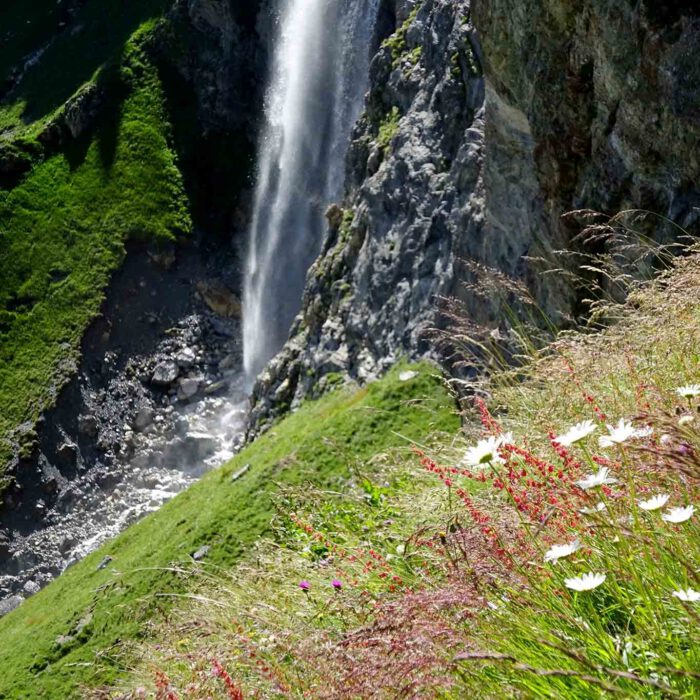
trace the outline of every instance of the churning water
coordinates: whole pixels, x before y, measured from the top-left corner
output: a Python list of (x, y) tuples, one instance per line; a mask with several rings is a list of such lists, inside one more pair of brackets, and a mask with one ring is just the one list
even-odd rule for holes
[(258, 148), (258, 174), (245, 275), (243, 332), (245, 372), (250, 379), (254, 378), (284, 344), (292, 321), (300, 307), (306, 272), (320, 250), (325, 229), (324, 213), (328, 204), (340, 198), (343, 186), (345, 154), (351, 130), (360, 113), (368, 80), (368, 62), (379, 0), (283, 0), (265, 106), (266, 120)]

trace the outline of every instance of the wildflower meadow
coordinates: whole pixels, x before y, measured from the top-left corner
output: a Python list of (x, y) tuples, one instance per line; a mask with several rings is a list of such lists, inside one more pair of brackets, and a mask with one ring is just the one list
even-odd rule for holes
[(234, 571), (198, 567), (186, 603), (156, 631), (159, 642), (138, 649), (141, 658), (120, 697), (194, 698), (301, 697), (325, 698), (442, 697), (601, 698), (605, 697), (688, 698), (700, 696), (700, 526), (700, 305), (700, 261), (692, 255), (629, 297), (615, 324), (600, 333), (565, 333), (516, 368), (482, 376), (461, 400), (464, 426), (458, 434), (436, 433), (360, 461), (348, 456), (351, 477), (343, 490), (290, 487), (278, 492), (272, 537), (260, 542)]

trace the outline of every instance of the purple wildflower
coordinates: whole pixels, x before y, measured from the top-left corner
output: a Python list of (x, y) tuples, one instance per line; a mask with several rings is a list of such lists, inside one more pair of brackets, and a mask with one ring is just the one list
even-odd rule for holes
[(310, 583), (306, 580), (302, 580), (299, 584), (299, 588), (303, 590), (304, 592), (308, 592), (310, 588)]
[(343, 582), (338, 579), (333, 579), (331, 583), (334, 589), (338, 591), (342, 589), (343, 585), (342, 583)]

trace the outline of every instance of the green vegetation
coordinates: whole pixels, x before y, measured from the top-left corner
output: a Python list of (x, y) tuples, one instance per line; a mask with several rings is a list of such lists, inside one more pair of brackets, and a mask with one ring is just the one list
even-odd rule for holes
[[(408, 51), (407, 42), (406, 42), (408, 30), (415, 20), (418, 14), (420, 8), (420, 4), (413, 8), (406, 19), (398, 29), (389, 37), (384, 41), (383, 46), (390, 49), (394, 68), (398, 67), (403, 57)], [(414, 65), (420, 57), (420, 51), (412, 64)]]
[(377, 145), (384, 151), (390, 148), (392, 140), (398, 132), (401, 115), (398, 107), (394, 106), (387, 114), (384, 119), (380, 124), (378, 128)]
[[(19, 609), (0, 620), (0, 698), (62, 698), (87, 696), (82, 687), (114, 682), (133, 661), (118, 644), (146, 639), (151, 628), (177, 600), (169, 594), (184, 593), (193, 582), (191, 555), (203, 544), (211, 547), (205, 562), (213, 567), (232, 567), (269, 528), (274, 512), (272, 496), (282, 488), (309, 483), (321, 488), (342, 489), (349, 475), (357, 470), (372, 480), (372, 456), (409, 439), (419, 440), (434, 430), (456, 431), (459, 420), (435, 370), (430, 365), (400, 366), (383, 379), (361, 390), (344, 388), (306, 405), (269, 431), (221, 469), (211, 473), (181, 495), (69, 570), (44, 590), (26, 601)], [(418, 373), (408, 381), (400, 381), (399, 373), (410, 368)], [(105, 568), (97, 568), (106, 555), (113, 558)]]
[[(0, 9), (0, 27), (12, 29), (7, 38), (3, 37), (3, 49), (0, 55), (0, 82), (7, 80), (13, 71), (22, 73), (23, 77), (13, 89), (4, 105), (0, 105), (0, 132), (11, 127), (21, 127), (47, 116), (60, 107), (87, 82), (91, 81), (103, 65), (117, 63), (124, 48), (134, 32), (145, 22), (161, 16), (165, 9), (172, 4), (171, 0), (89, 0), (80, 3), (69, 0), (59, 4), (53, 0), (6, 0)], [(33, 54), (37, 59), (24, 71), (20, 70), (25, 60)]]
[[(98, 121), (87, 133), (63, 146), (61, 151), (36, 165), (15, 188), (0, 190), (0, 471), (13, 453), (8, 437), (19, 424), (35, 421), (73, 370), (83, 330), (98, 311), (109, 277), (123, 260), (126, 240), (169, 241), (190, 231), (191, 223), (182, 178), (169, 142), (171, 135), (162, 86), (158, 73), (143, 48), (156, 24), (152, 20), (134, 28), (135, 18), (154, 11), (164, 3), (133, 3), (128, 11), (118, 12), (114, 3), (100, 9), (101, 3), (91, 2), (84, 7), (111, 38), (98, 49), (83, 43), (65, 45), (52, 67), (63, 75), (63, 84), (41, 72), (41, 83), (56, 90), (51, 102), (63, 99), (84, 75), (72, 64), (84, 50), (90, 56), (80, 63), (81, 69), (113, 54), (114, 40), (128, 30), (134, 34), (126, 45), (121, 45), (119, 63), (103, 68), (94, 79), (105, 96)], [(14, 142), (23, 144), (19, 154), (26, 159), (38, 145), (27, 136)], [(32, 447), (26, 435), (19, 436), (24, 452)], [(2, 12), (21, 12), (18, 2)], [(30, 95), (32, 82), (28, 73), (26, 89)], [(7, 141), (4, 152), (18, 147)]]
[(41, 164), (14, 190), (0, 192), (0, 411), (0, 434), (6, 435), (17, 423), (36, 418), (69, 368), (86, 325), (98, 310), (104, 288), (124, 255), (124, 242), (129, 238), (168, 240), (189, 230), (190, 225), (180, 175), (168, 144), (162, 94), (152, 67), (127, 63), (134, 91), (115, 112), (116, 123), (102, 123), (94, 137)]
[[(414, 449), (377, 453), (342, 491), (292, 487), (279, 494), (274, 533), (233, 569), (203, 571), (191, 581), (192, 595), (138, 652), (143, 660), (120, 690), (143, 685), (173, 691), (183, 698), (224, 697), (225, 681), (253, 697), (523, 697), (527, 698), (696, 697), (700, 691), (697, 613), (700, 596), (700, 525), (692, 508), (700, 495), (700, 433), (697, 426), (700, 397), (700, 257), (689, 257), (647, 289), (634, 291), (627, 306), (608, 306), (618, 323), (599, 334), (567, 333), (539, 352), (530, 344), (531, 360), (514, 371), (505, 367), (474, 382), (478, 399), (463, 434), (425, 440)], [(585, 591), (580, 576), (588, 573), (601, 574)], [(592, 474), (605, 477), (607, 484), (590, 484)], [(569, 437), (556, 438), (584, 420)]]

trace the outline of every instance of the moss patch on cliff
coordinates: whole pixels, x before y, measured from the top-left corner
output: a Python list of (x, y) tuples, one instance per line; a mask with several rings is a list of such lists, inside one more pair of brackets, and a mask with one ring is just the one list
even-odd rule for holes
[(385, 151), (390, 148), (392, 140), (398, 132), (399, 128), (399, 122), (401, 117), (399, 108), (395, 105), (387, 114), (384, 119), (380, 124), (378, 129), (377, 142), (378, 147)]
[[(148, 637), (150, 623), (166, 613), (190, 585), (191, 555), (204, 544), (210, 547), (206, 560), (210, 565), (232, 566), (258, 538), (268, 532), (274, 511), (272, 497), (281, 485), (300, 485), (308, 481), (320, 486), (342, 486), (352, 465), (361, 464), (364, 473), (371, 473), (370, 457), (395, 445), (406, 444), (404, 437), (419, 440), (434, 430), (455, 431), (460, 423), (436, 370), (428, 364), (411, 367), (419, 373), (409, 381), (401, 381), (399, 367), (382, 380), (363, 389), (345, 388), (308, 403), (239, 454), (223, 468), (213, 472), (158, 511), (70, 569), (63, 576), (0, 621), (0, 697), (23, 698), (85, 697), (83, 688), (113, 681), (125, 670), (126, 661), (118, 644)], [(107, 555), (113, 559), (101, 569), (99, 565)]]
[[(416, 19), (421, 5), (419, 4), (413, 8), (408, 16), (392, 35), (384, 41), (383, 46), (387, 47), (391, 51), (393, 66), (398, 67), (404, 55), (408, 53), (407, 36), (410, 27)], [(419, 52), (416, 57), (416, 61), (421, 57)]]
[(98, 312), (105, 286), (123, 258), (126, 239), (165, 241), (189, 231), (191, 226), (181, 175), (169, 143), (169, 129), (162, 88), (155, 68), (149, 63), (141, 43), (153, 26), (148, 22), (124, 49), (122, 63), (102, 74), (101, 81), (110, 85), (107, 103), (95, 131), (69, 143), (62, 151), (36, 166), (14, 190), (0, 190), (0, 440), (0, 465), (5, 465), (12, 451), (6, 437), (19, 423), (36, 420), (42, 409), (52, 402), (60, 385), (72, 371), (84, 328)]

